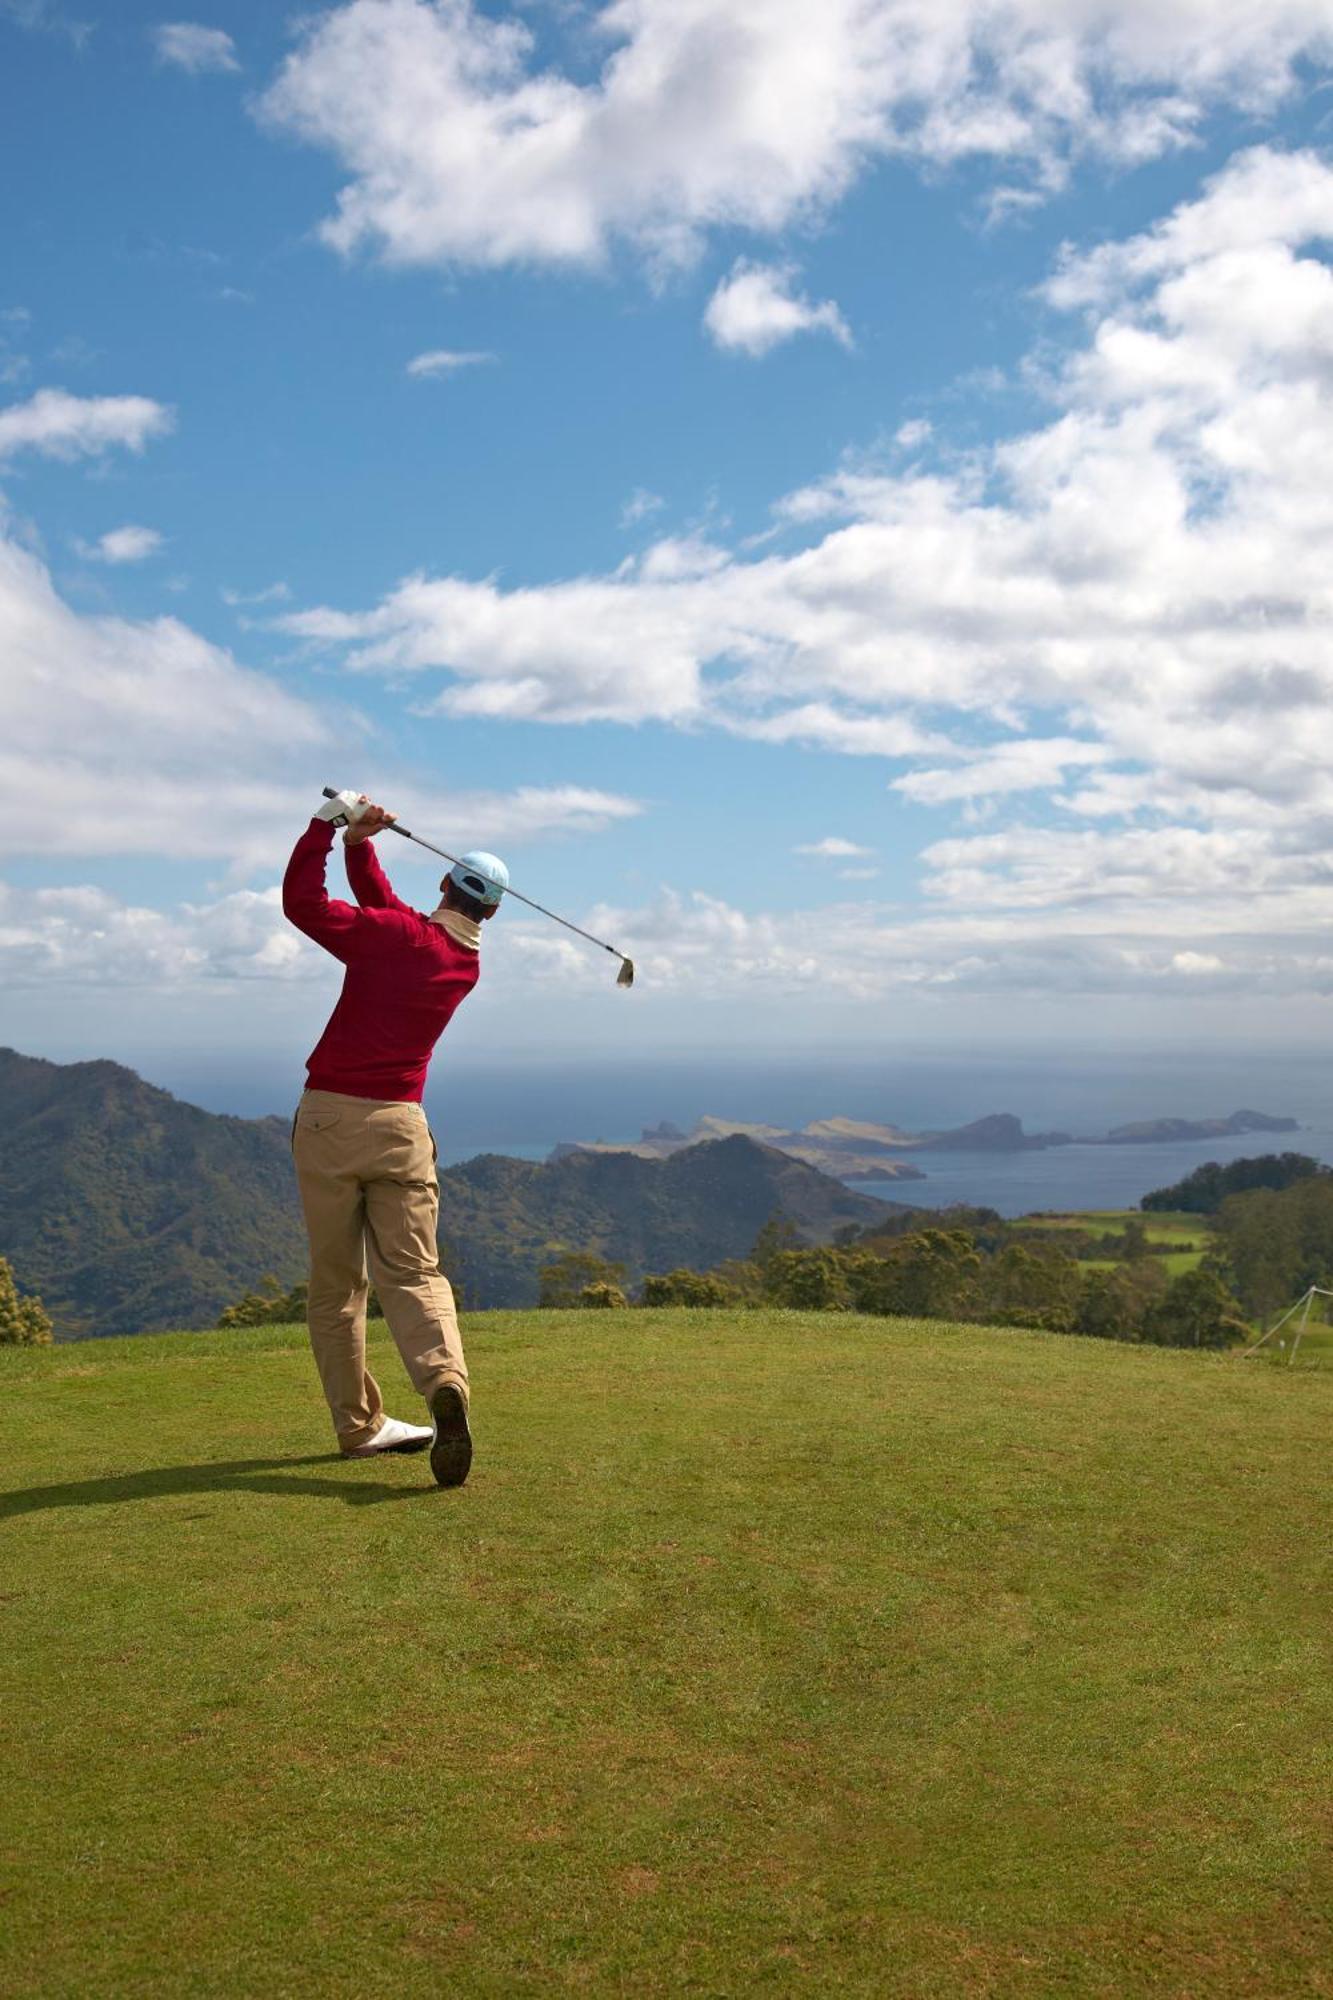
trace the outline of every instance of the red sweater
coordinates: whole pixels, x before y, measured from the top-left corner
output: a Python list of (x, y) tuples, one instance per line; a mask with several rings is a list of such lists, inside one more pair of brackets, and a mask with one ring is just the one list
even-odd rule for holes
[(307, 1087), (368, 1098), (420, 1102), (433, 1048), (456, 1008), (478, 980), (479, 954), (458, 943), (438, 924), (401, 902), (391, 889), (368, 839), (345, 848), (347, 873), (360, 907), (328, 898), (324, 877), (334, 829), (330, 822), (313, 819), (294, 847), (283, 882), (283, 909), (290, 922), (346, 965), (341, 995), (319, 1043), (308, 1059)]

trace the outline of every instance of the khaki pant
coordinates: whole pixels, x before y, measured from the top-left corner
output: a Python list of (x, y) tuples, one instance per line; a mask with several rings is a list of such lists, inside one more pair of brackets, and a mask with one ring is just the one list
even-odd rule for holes
[(367, 1262), (390, 1329), (414, 1388), (427, 1400), (442, 1384), (453, 1383), (467, 1396), (467, 1374), (452, 1291), (438, 1264), (436, 1150), (420, 1103), (374, 1100), (319, 1090), (304, 1091), (293, 1122), (292, 1147), (310, 1244), (308, 1323), (312, 1347), (340, 1447), (345, 1451), (370, 1441), (385, 1420), (380, 1390), (365, 1366)]

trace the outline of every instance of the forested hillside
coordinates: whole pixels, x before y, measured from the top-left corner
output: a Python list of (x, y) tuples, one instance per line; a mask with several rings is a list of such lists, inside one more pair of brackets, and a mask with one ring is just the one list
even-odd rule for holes
[[(208, 1323), (267, 1272), (290, 1285), (306, 1272), (305, 1241), (285, 1119), (220, 1117), (184, 1103), (111, 1061), (60, 1065), (0, 1049), (0, 1246), (24, 1291), (40, 1293), (60, 1339)], [(480, 1157), (441, 1174), (441, 1231), (447, 1266), (460, 1277), (470, 1308), (535, 1304), (539, 1263), (566, 1247), (593, 1250), (624, 1264), (632, 1282), (646, 1270), (709, 1265), (747, 1252), (762, 1224), (776, 1212), (790, 1217), (804, 1243), (827, 1243), (839, 1230), (883, 1218), (885, 1206), (794, 1160), (739, 1137), (691, 1148), (661, 1163), (608, 1154), (543, 1165), (496, 1156)]]

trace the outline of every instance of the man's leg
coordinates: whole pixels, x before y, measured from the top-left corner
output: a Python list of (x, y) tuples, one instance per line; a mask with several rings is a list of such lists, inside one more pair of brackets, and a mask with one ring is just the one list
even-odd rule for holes
[(357, 1170), (363, 1160), (365, 1112), (327, 1093), (306, 1092), (296, 1116), (292, 1149), (310, 1244), (310, 1272), (307, 1313), (311, 1344), (340, 1447), (345, 1453), (369, 1442), (383, 1425), (383, 1405), (378, 1386), (365, 1367), (365, 1331), (367, 1291), (364, 1194)]
[(365, 1175), (366, 1239), (370, 1270), (390, 1328), (413, 1386), (429, 1403), (437, 1390), (447, 1385), (455, 1387), (467, 1403), (468, 1378), (452, 1289), (439, 1268), (437, 1234), (439, 1199), (434, 1150), (424, 1113), (418, 1105), (404, 1104), (371, 1116), (379, 1135), (375, 1150), (376, 1167)]

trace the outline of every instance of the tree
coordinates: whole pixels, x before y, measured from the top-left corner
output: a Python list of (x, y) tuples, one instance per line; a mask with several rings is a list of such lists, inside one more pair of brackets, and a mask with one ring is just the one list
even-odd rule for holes
[(799, 1249), (801, 1241), (799, 1233), (792, 1221), (780, 1212), (775, 1212), (760, 1229), (750, 1253), (750, 1258), (766, 1276), (769, 1268), (775, 1258), (782, 1253)]
[(625, 1276), (625, 1265), (611, 1262), (593, 1252), (569, 1250), (561, 1253), (539, 1269), (539, 1306), (554, 1309), (577, 1307), (584, 1303), (583, 1294), (588, 1287), (599, 1285), (622, 1287)]
[(688, 1306), (693, 1307), (716, 1307), (736, 1303), (737, 1293), (733, 1286), (714, 1273), (700, 1273), (684, 1268), (679, 1268), (667, 1274), (645, 1276), (642, 1289), (642, 1304), (646, 1307)]
[(999, 1323), (1034, 1327), (1067, 1333), (1074, 1328), (1079, 1291), (1079, 1274), (1075, 1261), (1055, 1249), (1045, 1248), (1034, 1251), (1021, 1243), (1010, 1243), (988, 1263), (981, 1275), (982, 1294), (981, 1311)]
[(1250, 1331), (1238, 1304), (1215, 1273), (1195, 1269), (1176, 1278), (1149, 1314), (1144, 1331), (1150, 1340), (1163, 1345), (1221, 1349), (1245, 1339)]
[(852, 1262), (847, 1276), (853, 1305), (860, 1311), (876, 1314), (947, 1318), (974, 1316), (983, 1261), (967, 1231), (927, 1228), (896, 1240), (881, 1256), (863, 1254)]
[(1136, 1262), (1151, 1254), (1146, 1225), (1139, 1219), (1130, 1216), (1125, 1223), (1119, 1247), (1120, 1257), (1126, 1262)]
[(259, 1290), (248, 1292), (237, 1302), (223, 1311), (216, 1324), (220, 1329), (269, 1324), (299, 1323), (305, 1321), (307, 1308), (307, 1284), (300, 1282), (289, 1291), (283, 1289), (277, 1276), (270, 1273), (259, 1279)]
[(1312, 1285), (1328, 1286), (1333, 1275), (1333, 1174), (1304, 1177), (1281, 1191), (1262, 1190), (1228, 1197), (1223, 1203), (1215, 1224), (1217, 1255), (1209, 1264), (1230, 1283), (1252, 1317), (1262, 1317), (1297, 1298)]
[(769, 1259), (765, 1272), (765, 1294), (774, 1304), (799, 1310), (840, 1310), (848, 1305), (848, 1290), (844, 1257), (829, 1247), (779, 1251)]
[(53, 1338), (52, 1323), (39, 1298), (35, 1296), (21, 1297), (8, 1259), (0, 1255), (0, 1344), (31, 1346), (51, 1344)]
[(1208, 1161), (1175, 1184), (1146, 1194), (1138, 1204), (1143, 1211), (1169, 1211), (1210, 1214), (1217, 1212), (1226, 1196), (1261, 1189), (1279, 1191), (1306, 1179), (1328, 1176), (1328, 1170), (1312, 1157), (1291, 1152), (1240, 1159), (1224, 1165)]
[(1081, 1273), (1072, 1330), (1079, 1334), (1112, 1339), (1139, 1340), (1152, 1307), (1166, 1291), (1168, 1282), (1161, 1260), (1150, 1257), (1118, 1264), (1111, 1270), (1094, 1269)]

